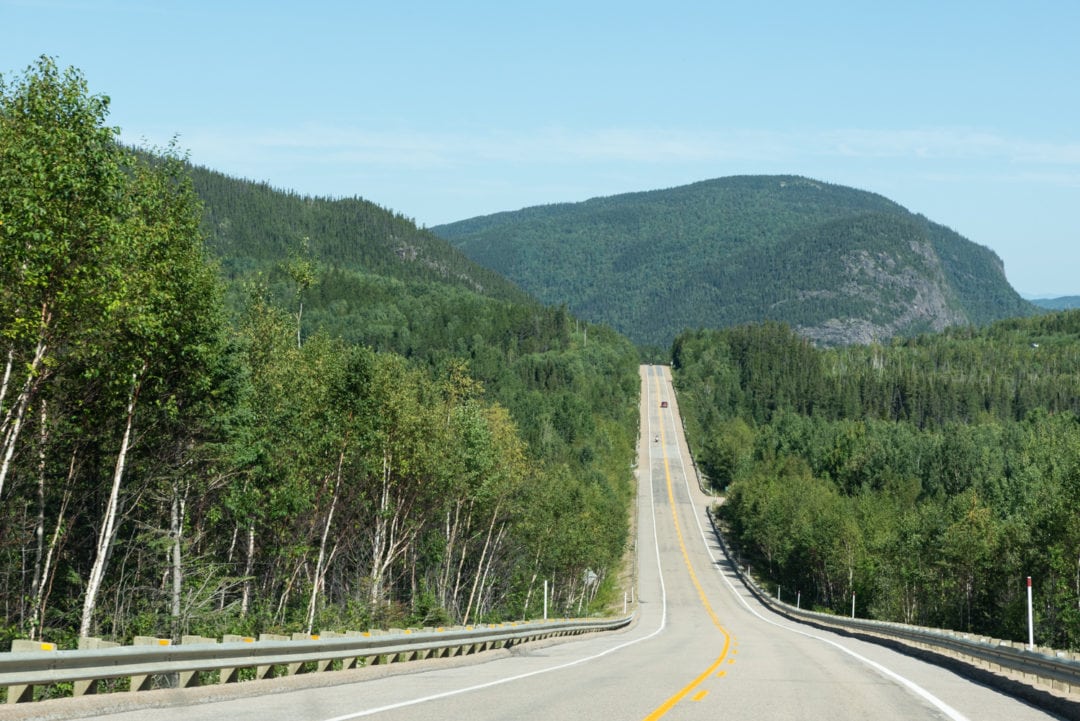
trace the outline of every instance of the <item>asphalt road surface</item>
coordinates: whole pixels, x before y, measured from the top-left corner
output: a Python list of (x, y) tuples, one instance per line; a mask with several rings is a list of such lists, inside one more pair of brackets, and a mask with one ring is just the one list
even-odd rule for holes
[[(1040, 710), (943, 669), (889, 649), (783, 620), (763, 607), (738, 581), (709, 530), (705, 509), (713, 501), (698, 488), (689, 459), (668, 368), (660, 366), (642, 367), (641, 433), (638, 466), (635, 620), (628, 630), (494, 653), (468, 664), (424, 664), (407, 673), (355, 681), (343, 671), (292, 684), (327, 683), (326, 677), (337, 676), (330, 687), (267, 686), (275, 693), (253, 696), (251, 690), (155, 691), (137, 695), (167, 706), (106, 714), (102, 708), (94, 717), (128, 721), (159, 720), (345, 721), (349, 719), (586, 720), (609, 719), (681, 721), (685, 719), (740, 720), (823, 719), (833, 721), (946, 719), (980, 721), (1019, 721), (1052, 718)], [(206, 694), (244, 693), (244, 697), (205, 702)]]

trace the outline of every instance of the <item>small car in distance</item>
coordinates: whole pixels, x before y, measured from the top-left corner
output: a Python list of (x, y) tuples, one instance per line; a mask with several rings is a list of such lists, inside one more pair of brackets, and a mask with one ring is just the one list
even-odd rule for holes
[(660, 407), (663, 408), (668, 408), (668, 401), (664, 400), (665, 401), (661, 401)]

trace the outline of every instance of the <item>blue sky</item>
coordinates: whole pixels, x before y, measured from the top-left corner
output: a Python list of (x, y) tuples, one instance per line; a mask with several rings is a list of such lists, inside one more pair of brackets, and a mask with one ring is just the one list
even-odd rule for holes
[(130, 143), (165, 146), (174, 135), (196, 164), (307, 194), (363, 197), (429, 225), (526, 206), (668, 187), (726, 175), (792, 173), (878, 192), (997, 251), (1015, 288), (1028, 295), (1080, 295), (1080, 2), (1072, 0), (851, 2), (606, 1), (548, 2), (293, 1), (0, 0), (0, 72), (10, 79), (44, 53), (83, 71), (92, 91), (112, 98), (110, 121)]

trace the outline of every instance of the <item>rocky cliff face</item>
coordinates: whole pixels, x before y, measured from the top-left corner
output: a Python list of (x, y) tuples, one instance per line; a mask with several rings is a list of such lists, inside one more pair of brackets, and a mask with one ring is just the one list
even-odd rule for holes
[(924, 331), (939, 331), (951, 326), (969, 322), (951, 291), (938, 257), (929, 242), (913, 240), (909, 244), (918, 261), (914, 262), (891, 253), (860, 250), (844, 255), (841, 264), (841, 277), (828, 285), (836, 290), (819, 290), (815, 295), (842, 302), (844, 306), (870, 308), (865, 315), (829, 318), (817, 323), (796, 326), (796, 331), (816, 344), (826, 346), (868, 343)]

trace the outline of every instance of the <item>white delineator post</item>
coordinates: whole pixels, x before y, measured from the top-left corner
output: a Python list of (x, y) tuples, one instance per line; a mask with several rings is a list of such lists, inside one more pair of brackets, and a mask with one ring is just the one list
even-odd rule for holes
[(1027, 603), (1028, 625), (1028, 649), (1029, 651), (1033, 650), (1033, 616), (1032, 593), (1032, 580), (1029, 575), (1027, 578)]
[(543, 617), (545, 621), (548, 619), (548, 581), (544, 579), (544, 590)]

